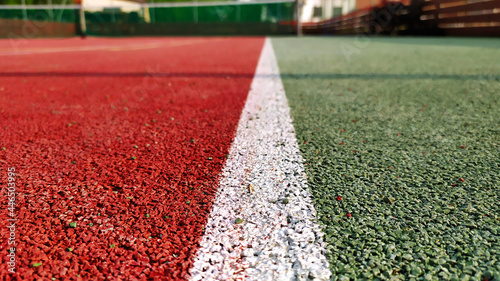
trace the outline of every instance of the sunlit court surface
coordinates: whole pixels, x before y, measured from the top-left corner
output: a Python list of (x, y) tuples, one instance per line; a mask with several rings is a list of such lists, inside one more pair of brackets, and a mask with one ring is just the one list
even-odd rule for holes
[(6, 158), (18, 176), (27, 179), (17, 186), (17, 219), (19, 276), (27, 277), (41, 269), (33, 268), (33, 263), (44, 263), (40, 275), (70, 276), (79, 274), (83, 278), (130, 275), (138, 277), (146, 270), (146, 276), (162, 275), (180, 279), (185, 274), (196, 251), (217, 187), (217, 179), (228, 153), (263, 43), (263, 38), (232, 38), (106, 39), (32, 40), (13, 51), (8, 40), (2, 42), (2, 108)]
[(500, 35), (499, 0), (460, 1), (448, 0), (384, 2), (367, 4), (362, 1), (319, 3), (287, 1), (144, 3), (125, 1), (100, 4), (76, 3), (0, 3), (0, 60), (0, 224), (1, 280), (472, 280), (491, 281), (500, 279)]

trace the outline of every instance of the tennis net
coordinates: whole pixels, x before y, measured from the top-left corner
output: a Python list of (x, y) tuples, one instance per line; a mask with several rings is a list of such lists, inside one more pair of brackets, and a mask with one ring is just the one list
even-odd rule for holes
[(294, 22), (296, 5), (294, 0), (261, 0), (248, 2), (236, 1), (212, 2), (178, 2), (147, 4), (134, 3), (124, 6), (94, 6), (60, 5), (0, 6), (0, 37), (11, 37), (15, 36), (28, 37), (26, 32), (34, 37), (53, 36), (72, 36), (86, 30), (87, 35), (102, 36), (176, 35), (264, 35), (293, 34), (295, 29)]

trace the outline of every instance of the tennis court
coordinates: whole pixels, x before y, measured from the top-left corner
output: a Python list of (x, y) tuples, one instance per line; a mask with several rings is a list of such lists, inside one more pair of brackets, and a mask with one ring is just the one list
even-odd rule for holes
[[(294, 36), (294, 2), (266, 1), (262, 3), (142, 4), (132, 11), (64, 6), (0, 9), (0, 52), (0, 169), (2, 234), (0, 276), (2, 280), (454, 280), (498, 280), (500, 276), (500, 147), (500, 39), (494, 38), (332, 36)], [(87, 38), (76, 37), (83, 12)]]

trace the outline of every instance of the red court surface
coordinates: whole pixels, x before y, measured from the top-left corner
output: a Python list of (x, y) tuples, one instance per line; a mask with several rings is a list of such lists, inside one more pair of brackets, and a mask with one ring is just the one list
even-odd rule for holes
[[(205, 223), (218, 187), (218, 176), (225, 162), (253, 76), (265, 38), (153, 38), (107, 39), (89, 38), (85, 40), (69, 39), (18, 41), (0, 40), (0, 159), (2, 195), (0, 204), (7, 206), (7, 168), (14, 167), (17, 173), (16, 184), (16, 274), (7, 273), (7, 254), (2, 254), (0, 274), (3, 278), (26, 279), (83, 279), (126, 278), (130, 280), (151, 278), (173, 280), (185, 278), (202, 236)], [(6, 253), (11, 246), (6, 244), (10, 229), (1, 227), (2, 253)], [(1, 213), (2, 224), (11, 218), (4, 206)]]

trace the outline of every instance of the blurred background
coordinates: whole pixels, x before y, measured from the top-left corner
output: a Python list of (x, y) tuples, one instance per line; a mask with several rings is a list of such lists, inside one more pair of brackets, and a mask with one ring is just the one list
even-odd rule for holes
[[(243, 0), (235, 1), (131, 0), (0, 0), (0, 37), (65, 37), (86, 34), (96, 36), (179, 35), (290, 35), (294, 34), (329, 35), (366, 34), (373, 35), (435, 35), (500, 36), (500, 0), (403, 0), (399, 1), (373, 0)], [(37, 32), (29, 32), (36, 28)]]

